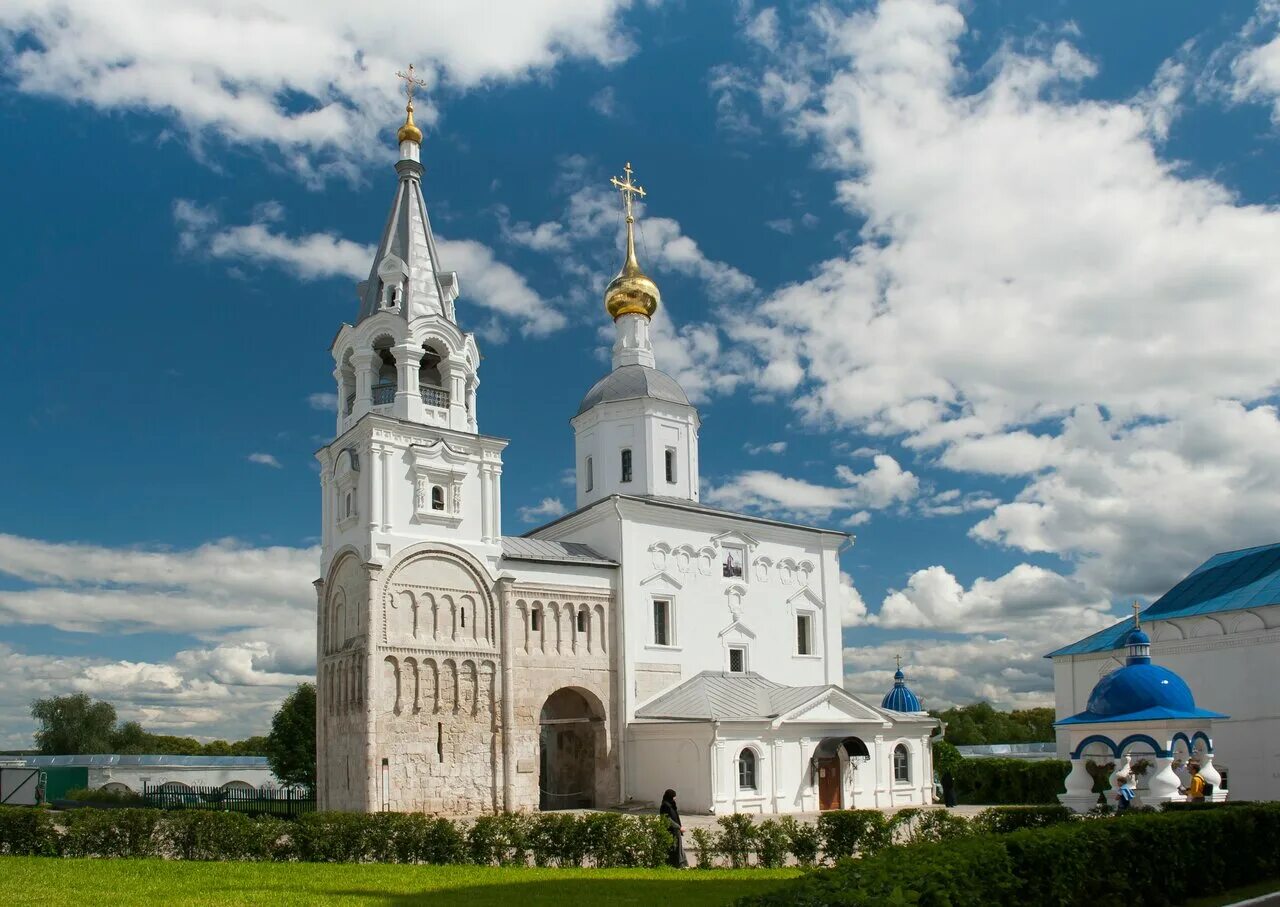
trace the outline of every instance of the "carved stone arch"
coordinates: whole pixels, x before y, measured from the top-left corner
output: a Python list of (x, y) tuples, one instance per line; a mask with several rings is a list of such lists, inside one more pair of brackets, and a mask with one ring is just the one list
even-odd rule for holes
[[(445, 358), (452, 356), (459, 356), (465, 359), (468, 351), (468, 338), (453, 324), (446, 320), (433, 319), (416, 321), (410, 335), (415, 346), (430, 345)], [(473, 356), (472, 362), (476, 361)]]
[(495, 700), (495, 688), (496, 666), (492, 660), (482, 660), (480, 667), (478, 712), (482, 714), (489, 716), (492, 724), (496, 715)]
[(1175, 640), (1181, 640), (1185, 638), (1183, 630), (1175, 621), (1155, 621), (1148, 624), (1150, 635), (1153, 642)]
[[(495, 606), (493, 578), (483, 564), (467, 552), (448, 544), (436, 542), (425, 542), (409, 546), (387, 563), (379, 580), (378, 593), (385, 602), (393, 591), (403, 586), (434, 586), (432, 593), (435, 616), (432, 628), (443, 629), (444, 634), (436, 633), (436, 637), (454, 638), (459, 629), (455, 604), (459, 595), (472, 595), (476, 609), (492, 615)], [(456, 590), (452, 594), (435, 590), (442, 589)]]
[(1238, 616), (1232, 624), (1230, 632), (1234, 634), (1251, 632), (1264, 630), (1265, 626), (1261, 617), (1256, 613), (1249, 611), (1245, 611)]
[(457, 713), (459, 706), (459, 674), (456, 660), (447, 657), (441, 664), (441, 684), (440, 707), (441, 711)]
[(766, 556), (760, 556), (754, 559), (753, 568), (755, 575), (755, 579), (762, 582), (767, 582), (770, 577), (771, 569), (773, 564), (772, 559)]
[(420, 669), (416, 658), (410, 656), (403, 659), (403, 681), (402, 686), (404, 709), (416, 714), (420, 709)]
[(783, 558), (778, 561), (776, 566), (778, 577), (783, 585), (790, 585), (796, 580), (796, 564), (794, 560), (790, 558)]
[(666, 568), (671, 549), (669, 545), (663, 542), (655, 542), (649, 546), (653, 567), (660, 571)]
[[(536, 599), (530, 602), (530, 618), (531, 634), (530, 651), (536, 650), (539, 654), (545, 654), (547, 612), (545, 603)], [(537, 628), (532, 628), (533, 620), (536, 612), (538, 624)]]
[(398, 660), (392, 654), (384, 657), (383, 688), (382, 694), (383, 710), (399, 716), (402, 709), (402, 679)]
[(1220, 621), (1212, 617), (1205, 616), (1191, 627), (1191, 638), (1212, 637), (1225, 635), (1225, 629)]
[(606, 620), (606, 612), (603, 604), (596, 604), (594, 607), (598, 629), (598, 646), (600, 654), (607, 654), (608, 650), (608, 626)]
[(459, 713), (474, 716), (477, 712), (479, 695), (478, 682), (478, 670), (475, 661), (471, 659), (465, 659), (461, 665), (460, 670)]
[(811, 581), (815, 566), (811, 561), (806, 559), (798, 562), (796, 566), (798, 579), (801, 584), (807, 586)]
[(420, 681), (420, 706), (423, 711), (428, 710), (435, 714), (439, 711), (440, 677), (439, 665), (433, 658), (423, 658), (419, 667)]

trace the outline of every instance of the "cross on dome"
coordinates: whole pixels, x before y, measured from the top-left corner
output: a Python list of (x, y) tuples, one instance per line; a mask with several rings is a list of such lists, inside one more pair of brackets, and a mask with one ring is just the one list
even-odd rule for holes
[(409, 105), (412, 105), (415, 88), (420, 87), (426, 88), (425, 80), (414, 77), (414, 64), (409, 64), (407, 72), (397, 71), (395, 75), (406, 83), (404, 88), (407, 99)]
[(646, 195), (644, 188), (634, 183), (632, 178), (634, 172), (629, 161), (624, 166), (624, 180), (619, 180), (616, 176), (610, 178), (610, 182), (623, 195), (626, 218), (628, 223), (634, 222), (633, 207), (633, 199), (637, 196), (643, 199)]
[(605, 297), (606, 309), (615, 322), (624, 315), (638, 315), (647, 320), (652, 317), (660, 302), (660, 294), (656, 285), (640, 268), (635, 253), (633, 204), (636, 197), (644, 198), (647, 192), (633, 180), (634, 172), (629, 160), (624, 167), (624, 178), (611, 177), (610, 182), (622, 194), (626, 218), (626, 258), (622, 269), (606, 288)]
[(406, 83), (404, 89), (407, 99), (406, 108), (406, 120), (397, 132), (397, 138), (400, 143), (408, 141), (421, 144), (423, 136), (421, 131), (414, 122), (413, 115), (414, 108), (413, 103), (415, 89), (419, 87), (426, 87), (426, 81), (415, 77), (413, 64), (409, 64), (407, 72), (397, 71), (395, 75)]

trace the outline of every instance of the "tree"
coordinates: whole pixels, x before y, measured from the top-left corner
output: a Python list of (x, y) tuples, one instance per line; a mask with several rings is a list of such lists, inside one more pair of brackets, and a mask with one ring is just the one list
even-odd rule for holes
[(932, 713), (947, 724), (945, 740), (955, 746), (1009, 743), (1048, 742), (1055, 740), (1053, 727), (1054, 709), (1040, 708), (1002, 712), (995, 709), (986, 701)]
[(114, 726), (116, 722), (116, 710), (109, 702), (92, 700), (88, 694), (79, 693), (36, 700), (31, 704), (31, 716), (42, 724), (34, 735), (40, 754), (59, 755), (95, 754), (109, 752), (112, 747)]
[(316, 689), (314, 684), (302, 683), (284, 701), (273, 717), (271, 730), (266, 739), (265, 752), (272, 770), (278, 779), (288, 784), (302, 785), (314, 789), (316, 782)]

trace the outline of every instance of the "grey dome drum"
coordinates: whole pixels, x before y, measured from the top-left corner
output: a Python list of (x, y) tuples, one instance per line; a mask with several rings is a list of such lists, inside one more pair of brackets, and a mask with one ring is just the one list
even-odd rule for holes
[(674, 378), (659, 370), (641, 365), (626, 365), (616, 369), (597, 382), (584, 397), (578, 411), (579, 415), (599, 404), (631, 399), (650, 398), (683, 405), (689, 405), (688, 397)]

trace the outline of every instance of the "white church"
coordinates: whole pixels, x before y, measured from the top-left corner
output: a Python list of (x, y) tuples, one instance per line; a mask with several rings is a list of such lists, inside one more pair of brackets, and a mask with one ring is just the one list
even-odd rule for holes
[(676, 381), (660, 370), (649, 333), (660, 290), (636, 262), (632, 198), (641, 194), (628, 164), (620, 189), (626, 217), (626, 259), (603, 300), (616, 329), (611, 371), (587, 391), (571, 424), (575, 440), (576, 510), (519, 537), (502, 534), (503, 439), (482, 433), (478, 416), (480, 350), (458, 318), (459, 278), (441, 268), (422, 191), (421, 131), (413, 123), (412, 93), (400, 130), (397, 191), (353, 323), (342, 325), (332, 345), (339, 405), (334, 439), (318, 452), (323, 501), (322, 576), (318, 581), (318, 795), (320, 809), (469, 813), (655, 803), (673, 787), (684, 811), (775, 813), (930, 803), (934, 792), (930, 737), (937, 729), (901, 677), (878, 708), (843, 691), (839, 553), (847, 534), (715, 509), (699, 503), (699, 414)]

